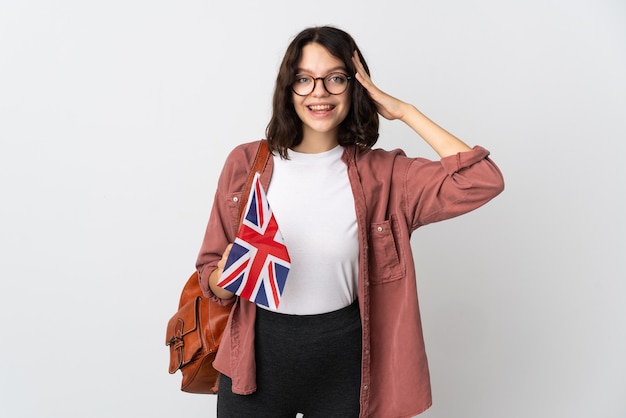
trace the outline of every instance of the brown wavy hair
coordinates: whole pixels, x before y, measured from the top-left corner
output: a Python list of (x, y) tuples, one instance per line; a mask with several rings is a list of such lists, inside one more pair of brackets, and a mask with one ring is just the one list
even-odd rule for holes
[(303, 134), (302, 123), (295, 110), (293, 103), (291, 85), (293, 81), (305, 46), (312, 43), (316, 43), (326, 48), (329, 53), (342, 61), (349, 75), (353, 76), (349, 92), (351, 96), (351, 105), (348, 114), (339, 127), (339, 144), (343, 146), (355, 144), (364, 147), (372, 147), (378, 139), (379, 121), (378, 113), (375, 104), (365, 89), (354, 77), (356, 70), (351, 58), (355, 49), (368, 75), (370, 71), (359, 49), (351, 35), (340, 29), (330, 26), (320, 26), (307, 28), (294, 37), (286, 51), (277, 76), (272, 105), (272, 116), (266, 128), (266, 136), (270, 150), (278, 152), (282, 158), (288, 158), (287, 150), (301, 143)]

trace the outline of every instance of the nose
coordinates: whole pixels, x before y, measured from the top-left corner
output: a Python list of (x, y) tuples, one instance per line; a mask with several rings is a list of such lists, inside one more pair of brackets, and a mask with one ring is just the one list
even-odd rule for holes
[(327, 95), (330, 93), (328, 93), (324, 84), (324, 79), (321, 77), (319, 77), (314, 79), (314, 85), (313, 90), (311, 94), (316, 97), (322, 97)]

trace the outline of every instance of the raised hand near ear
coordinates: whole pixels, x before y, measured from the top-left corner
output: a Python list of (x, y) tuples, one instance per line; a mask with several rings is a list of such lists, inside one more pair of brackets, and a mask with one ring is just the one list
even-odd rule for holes
[(389, 120), (402, 119), (407, 111), (408, 104), (380, 90), (372, 81), (361, 62), (357, 52), (355, 50), (352, 59), (353, 63), (357, 69), (356, 78), (361, 85), (365, 88), (376, 105), (379, 114)]
[(384, 92), (377, 87), (366, 72), (364, 67), (356, 51), (353, 52), (352, 61), (357, 71), (355, 76), (357, 80), (367, 91), (369, 95), (376, 105), (378, 113), (383, 117), (389, 120), (400, 120), (405, 123), (410, 127), (420, 136), (438, 153), (440, 157), (443, 157), (470, 150), (470, 147), (432, 121), (423, 114), (413, 105), (402, 101)]

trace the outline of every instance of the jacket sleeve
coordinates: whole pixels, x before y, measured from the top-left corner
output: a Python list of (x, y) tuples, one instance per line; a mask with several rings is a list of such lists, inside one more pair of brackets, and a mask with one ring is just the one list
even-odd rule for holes
[(251, 164), (249, 147), (243, 146), (238, 146), (228, 156), (220, 175), (209, 218), (199, 253), (196, 263), (196, 268), (199, 274), (200, 285), (204, 294), (221, 304), (228, 304), (233, 302), (235, 297), (225, 300), (216, 297), (209, 287), (209, 276), (216, 268), (227, 245), (234, 241), (237, 232), (238, 218), (237, 220), (238, 206), (246, 177)]
[(445, 157), (438, 161), (432, 161), (421, 158), (414, 159), (407, 167), (405, 180), (407, 209), (413, 224), (414, 229), (427, 224), (455, 217), (471, 211), (485, 204), (503, 191), (504, 187), (503, 177), (499, 169), (489, 157), (489, 151), (479, 146), (475, 146), (472, 150)]
[(214, 300), (221, 304), (229, 304), (234, 298), (227, 300), (222, 300), (213, 293), (209, 286), (209, 275), (217, 268), (217, 264), (221, 258), (225, 248), (234, 238), (230, 239), (230, 233), (227, 224), (222, 221), (229, 217), (228, 210), (224, 203), (225, 199), (218, 189), (215, 195), (213, 205), (200, 250), (196, 263), (201, 288), (205, 296)]

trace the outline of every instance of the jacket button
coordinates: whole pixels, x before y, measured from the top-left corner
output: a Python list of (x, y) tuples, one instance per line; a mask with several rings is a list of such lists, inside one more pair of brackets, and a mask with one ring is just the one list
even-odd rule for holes
[(383, 229), (380, 225), (377, 229), (378, 232), (382, 232), (383, 230)]
[(233, 200), (234, 202), (238, 202), (239, 198), (238, 197), (234, 197)]
[(369, 389), (368, 385), (364, 385), (363, 390), (366, 391)]

